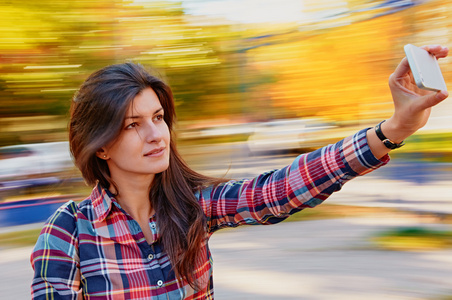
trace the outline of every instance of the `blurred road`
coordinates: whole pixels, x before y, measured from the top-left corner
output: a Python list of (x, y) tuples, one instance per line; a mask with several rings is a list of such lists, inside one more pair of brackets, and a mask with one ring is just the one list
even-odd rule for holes
[(452, 295), (450, 280), (452, 276), (452, 249), (440, 251), (410, 252), (386, 251), (377, 248), (369, 242), (370, 235), (395, 226), (424, 226), (445, 227), (437, 225), (422, 225), (417, 219), (404, 219), (397, 215), (382, 217), (357, 218), (298, 222), (286, 222), (273, 226), (244, 227), (214, 234), (210, 243), (214, 260), (214, 276), (216, 299), (250, 300), (254, 299), (269, 300), (278, 299), (329, 300), (388, 299), (392, 300), (439, 299), (446, 295)]
[[(372, 234), (392, 227), (405, 226), (432, 226), (451, 230), (450, 225), (424, 223), (422, 218), (412, 219), (395, 215), (385, 215), (385, 217), (356, 218), (299, 222), (286, 222), (273, 226), (254, 226), (222, 231), (214, 235), (210, 243), (214, 260), (214, 274), (216, 299), (313, 299), (425, 299), (438, 300), (443, 296), (452, 294), (450, 283), (452, 276), (452, 249), (439, 251), (409, 252), (385, 251), (374, 247), (368, 240)], [(434, 164), (394, 160), (389, 165), (370, 174), (347, 183), (341, 191), (330, 198), (328, 203), (393, 207), (420, 212), (452, 213), (452, 164)], [(240, 145), (219, 151), (203, 150), (188, 155), (188, 162), (197, 170), (215, 176), (238, 177), (250, 177), (264, 171), (285, 166), (291, 162), (294, 156), (251, 156)], [(4, 249), (0, 248), (0, 299), (29, 299), (29, 287), (32, 274), (28, 259), (32, 248)], [(0, 232), (25, 228), (2, 228)]]

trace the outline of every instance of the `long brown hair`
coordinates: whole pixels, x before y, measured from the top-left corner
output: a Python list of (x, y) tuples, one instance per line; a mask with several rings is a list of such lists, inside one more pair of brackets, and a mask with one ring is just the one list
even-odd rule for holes
[(173, 129), (176, 113), (172, 91), (162, 80), (149, 74), (141, 65), (132, 63), (125, 63), (106, 67), (90, 75), (74, 96), (71, 106), (71, 117), (69, 131), (69, 138), (70, 148), (76, 165), (80, 170), (87, 184), (94, 186), (98, 183), (107, 188), (114, 183), (111, 178), (107, 163), (96, 156), (96, 151), (118, 137), (125, 117), (126, 111), (133, 99), (143, 90), (150, 87), (156, 93), (165, 112), (164, 119), (169, 128), (171, 136), (169, 165), (168, 169), (156, 175), (151, 187), (149, 198), (156, 213), (158, 226), (160, 231), (162, 244), (171, 261), (176, 276), (185, 281), (195, 288), (200, 288), (194, 277), (195, 264), (200, 252), (206, 233), (206, 226), (205, 217), (201, 207), (194, 196), (195, 191), (208, 184), (214, 184), (223, 180), (208, 177), (200, 174), (191, 169), (184, 161), (177, 151)]

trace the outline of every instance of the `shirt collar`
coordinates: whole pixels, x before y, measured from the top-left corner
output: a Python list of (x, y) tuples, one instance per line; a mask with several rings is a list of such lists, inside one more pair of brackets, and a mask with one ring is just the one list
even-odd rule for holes
[(96, 215), (96, 221), (101, 222), (107, 217), (111, 210), (112, 203), (115, 202), (114, 197), (109, 190), (105, 188), (98, 183), (93, 190), (91, 194), (91, 199), (94, 211)]

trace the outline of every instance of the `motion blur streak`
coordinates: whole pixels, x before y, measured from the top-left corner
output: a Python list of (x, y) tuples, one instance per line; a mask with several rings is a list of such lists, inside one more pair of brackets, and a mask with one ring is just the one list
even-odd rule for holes
[[(37, 235), (35, 222), (43, 222), (64, 200), (84, 198), (89, 191), (72, 162), (67, 146), (68, 110), (72, 96), (86, 77), (95, 70), (110, 64), (132, 61), (141, 63), (166, 80), (174, 90), (178, 113), (177, 134), (178, 144), (187, 161), (197, 170), (215, 176), (248, 177), (267, 170), (284, 166), (298, 153), (312, 150), (390, 117), (393, 108), (387, 83), (389, 75), (402, 58), (404, 45), (442, 44), (451, 48), (452, 2), (443, 0), (397, 0), (375, 1), (353, 0), (202, 0), (171, 1), (129, 0), (64, 1), (58, 0), (11, 0), (0, 3), (0, 249), (33, 243)], [(244, 257), (251, 248), (253, 256), (235, 266), (226, 258), (238, 256), (222, 246), (230, 244), (241, 248), (240, 240), (225, 236), (212, 245), (219, 267), (217, 291), (225, 299), (265, 299), (264, 293), (271, 299), (338, 299), (341, 295), (346, 299), (441, 299), (452, 292), (442, 278), (452, 278), (451, 272), (435, 262), (451, 256), (449, 249), (429, 253), (429, 260), (411, 253), (397, 252), (388, 254), (367, 241), (372, 234), (387, 227), (420, 226), (447, 228), (450, 219), (452, 192), (452, 100), (448, 100), (433, 109), (430, 122), (392, 155), (397, 159), (385, 169), (351, 183), (329, 201), (346, 205), (384, 207), (411, 211), (413, 218), (402, 224), (397, 223), (398, 216), (387, 216), (387, 225), (361, 227), (350, 221), (329, 221), (322, 227), (324, 239), (319, 231), (312, 231), (320, 225), (309, 222), (302, 228), (288, 226), (286, 230), (304, 245), (312, 243), (329, 253), (316, 253), (299, 245), (288, 245), (289, 237), (280, 233), (263, 237), (265, 245), (242, 248)], [(9, 250), (4, 255), (15, 252), (14, 263), (2, 259), (0, 285), (7, 298), (28, 298), (29, 269), (25, 252)], [(294, 269), (275, 281), (258, 267), (265, 260), (270, 262), (271, 241), (284, 237), (280, 251), (296, 251), (301, 260), (293, 263)], [(452, 66), (450, 57), (439, 62), (449, 90), (452, 83)], [(291, 288), (294, 284), (293, 273), (301, 284), (309, 285), (301, 295)], [(253, 283), (243, 285), (229, 275), (242, 271), (239, 282), (255, 277)], [(399, 278), (389, 283), (387, 278), (395, 274), (408, 274), (412, 280)], [(329, 243), (334, 238), (347, 241), (353, 235), (353, 245)], [(334, 227), (344, 229), (329, 236)], [(375, 259), (376, 265), (365, 263)], [(281, 289), (272, 290), (276, 283)]]

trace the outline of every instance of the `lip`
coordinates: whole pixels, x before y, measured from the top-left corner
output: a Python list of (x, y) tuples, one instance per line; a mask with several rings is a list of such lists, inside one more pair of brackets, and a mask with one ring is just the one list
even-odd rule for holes
[(164, 147), (158, 147), (160, 148), (156, 148), (144, 154), (145, 157), (156, 157), (160, 156), (164, 154), (164, 150), (167, 149)]

